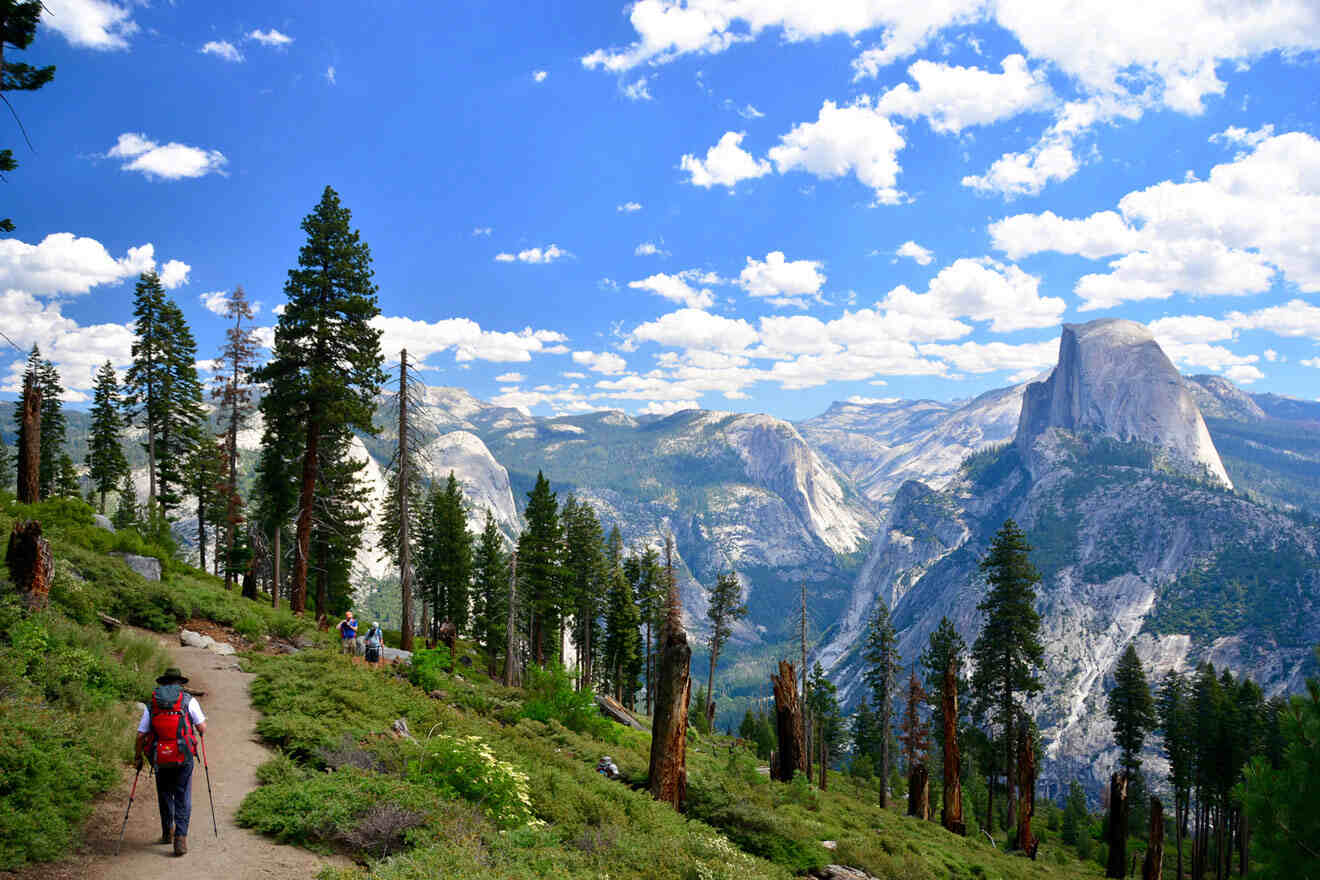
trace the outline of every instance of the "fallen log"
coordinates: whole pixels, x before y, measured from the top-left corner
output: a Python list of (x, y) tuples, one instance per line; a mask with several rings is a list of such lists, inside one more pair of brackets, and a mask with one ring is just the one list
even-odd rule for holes
[(98, 612), (98, 618), (106, 628), (113, 631), (118, 629), (122, 626), (122, 622), (115, 618), (103, 613)]
[(595, 700), (602, 713), (616, 722), (630, 727), (637, 730), (645, 730), (644, 726), (637, 721), (628, 710), (615, 700), (608, 696), (596, 693)]

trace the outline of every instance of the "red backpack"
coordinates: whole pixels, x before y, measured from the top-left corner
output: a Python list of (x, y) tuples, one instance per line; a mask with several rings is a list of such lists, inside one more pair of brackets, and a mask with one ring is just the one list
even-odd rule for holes
[(186, 764), (196, 753), (196, 739), (188, 708), (191, 697), (179, 685), (164, 685), (154, 690), (149, 711), (155, 763), (158, 767), (177, 767)]

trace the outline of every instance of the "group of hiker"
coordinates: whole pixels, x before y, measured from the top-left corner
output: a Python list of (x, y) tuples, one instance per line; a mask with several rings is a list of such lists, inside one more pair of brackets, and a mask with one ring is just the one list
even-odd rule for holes
[(384, 661), (384, 637), (379, 621), (373, 622), (364, 639), (359, 641), (357, 633), (359, 624), (352, 611), (345, 611), (345, 618), (339, 622), (338, 627), (342, 652), (356, 658), (360, 656), (368, 665), (381, 666)]

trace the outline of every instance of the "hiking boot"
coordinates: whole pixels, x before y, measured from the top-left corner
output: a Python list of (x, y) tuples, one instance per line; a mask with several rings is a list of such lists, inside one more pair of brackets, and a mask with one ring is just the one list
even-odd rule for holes
[(181, 856), (187, 853), (187, 835), (176, 835), (173, 840), (173, 850), (175, 856)]
[(172, 843), (173, 839), (172, 831), (168, 830), (162, 832), (162, 835), (157, 845), (167, 845)]

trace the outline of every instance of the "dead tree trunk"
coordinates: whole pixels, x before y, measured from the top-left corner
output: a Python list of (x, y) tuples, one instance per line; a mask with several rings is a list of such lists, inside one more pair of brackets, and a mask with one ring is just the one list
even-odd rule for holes
[(946, 830), (965, 837), (966, 827), (962, 811), (960, 775), (960, 755), (957, 737), (957, 721), (958, 715), (956, 674), (955, 661), (951, 660), (944, 673), (942, 700), (943, 728), (943, 757), (944, 771), (943, 804), (940, 822)]
[(779, 748), (779, 756), (776, 780), (790, 782), (797, 771), (807, 772), (802, 705), (797, 694), (796, 673), (791, 663), (781, 660), (779, 664), (779, 675), (772, 675)]
[(682, 622), (677, 585), (672, 573), (672, 546), (667, 542), (666, 550), (668, 578), (668, 614), (660, 636), (660, 656), (649, 768), (649, 790), (654, 798), (668, 803), (681, 813), (686, 799), (686, 738), (691, 685), (690, 674), (691, 649)]
[(828, 765), (829, 752), (827, 744), (819, 723), (817, 725), (817, 740), (819, 743), (819, 787), (821, 791), (827, 790)]
[(914, 762), (910, 768), (909, 779), (908, 804), (907, 813), (924, 821), (929, 819), (930, 814), (929, 795), (929, 772), (924, 763)]
[(21, 600), (28, 610), (42, 610), (47, 606), (50, 587), (53, 575), (53, 557), (49, 543), (41, 535), (41, 525), (37, 520), (16, 522), (9, 538), (6, 556), (6, 563)]
[(17, 461), (17, 498), (20, 503), (35, 504), (39, 499), (40, 440), (41, 421), (40, 416), (42, 393), (33, 376), (29, 375), (25, 382), (21, 404), (20, 429), (20, 439)]
[(1027, 853), (1034, 861), (1038, 842), (1034, 839), (1031, 829), (1031, 822), (1034, 812), (1034, 802), (1036, 775), (1035, 743), (1028, 723), (1024, 720), (1019, 727), (1017, 761), (1018, 781), (1017, 838), (1018, 848)]
[(277, 610), (280, 605), (280, 597), (282, 578), (282, 559), (281, 538), (282, 528), (278, 523), (274, 530), (272, 545), (272, 582), (271, 586), (272, 600), (272, 607)]
[(1149, 836), (1145, 858), (1142, 869), (1142, 880), (1162, 880), (1163, 851), (1164, 837), (1164, 820), (1161, 800), (1155, 797), (1151, 797)]
[(1127, 866), (1126, 851), (1127, 811), (1127, 790), (1128, 780), (1125, 773), (1113, 773), (1111, 777), (1109, 803), (1108, 828), (1109, 845), (1106, 878), (1123, 878)]
[(411, 551), (409, 529), (409, 465), (408, 456), (410, 443), (408, 419), (408, 371), (407, 352), (404, 348), (400, 354), (399, 417), (398, 440), (398, 471), (397, 475), (399, 531), (398, 540), (401, 598), (401, 622), (400, 645), (402, 650), (413, 651), (412, 608), (412, 571), (410, 555)]

